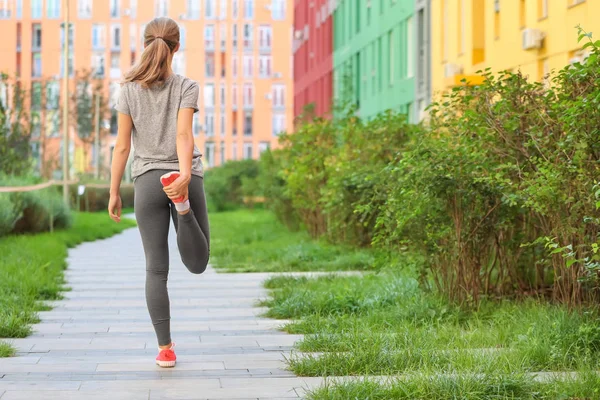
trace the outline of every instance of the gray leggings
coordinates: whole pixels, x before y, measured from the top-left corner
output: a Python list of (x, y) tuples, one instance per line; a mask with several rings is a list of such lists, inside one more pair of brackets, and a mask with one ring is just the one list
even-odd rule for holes
[(179, 215), (171, 205), (160, 183), (160, 176), (169, 171), (163, 170), (151, 170), (135, 179), (135, 196), (134, 205), (137, 222), (141, 236), (146, 259), (146, 284), (145, 288), (147, 305), (157, 337), (159, 346), (171, 344), (170, 327), (170, 305), (167, 287), (169, 264), (168, 234), (170, 221), (172, 217), (177, 234), (177, 242), (182, 261), (189, 271), (195, 274), (200, 274), (205, 271), (209, 258), (209, 230), (208, 217), (203, 185), (203, 179), (197, 176), (193, 176), (189, 185), (189, 196), (191, 211), (185, 215)]

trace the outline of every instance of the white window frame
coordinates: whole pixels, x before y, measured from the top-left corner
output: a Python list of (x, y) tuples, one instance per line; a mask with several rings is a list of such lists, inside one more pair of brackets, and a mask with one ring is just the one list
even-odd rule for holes
[(233, 84), (232, 87), (232, 105), (233, 109), (237, 109), (238, 105), (238, 86), (237, 84)]
[(31, 0), (30, 6), (31, 10), (31, 18), (35, 20), (40, 19), (43, 17), (43, 10), (44, 12), (43, 4), (43, 0)]
[(224, 21), (227, 17), (227, 2), (231, 0), (220, 0), (219, 14), (219, 18)]
[(211, 20), (216, 18), (217, 11), (216, 9), (217, 7), (216, 0), (205, 0), (205, 17), (207, 20)]
[(220, 85), (219, 92), (219, 102), (221, 107), (224, 108), (226, 107), (226, 87), (225, 83), (221, 83)]
[(234, 54), (233, 56), (232, 54), (232, 75), (235, 79), (238, 75), (239, 65), (239, 60), (238, 56)]
[(235, 24), (235, 22), (232, 26), (232, 45), (234, 50), (236, 50), (238, 47), (239, 41), (238, 28), (238, 24)]
[(226, 50), (227, 40), (227, 24), (223, 23), (222, 22), (219, 26), (219, 32), (220, 46), (222, 50)]
[[(111, 24), (110, 31), (110, 46), (111, 50), (119, 50), (121, 49), (122, 39), (122, 33), (121, 24)], [(118, 38), (118, 43), (116, 43), (116, 38)], [(118, 35), (116, 32), (118, 29)]]
[(78, 0), (78, 18), (81, 19), (90, 19), (92, 16), (93, 7), (92, 0)]
[(286, 127), (285, 125), (286, 121), (286, 117), (285, 113), (281, 112), (277, 112), (279, 113), (273, 113), (272, 116), (272, 135), (275, 137), (279, 136), (282, 132), (285, 132)]
[(244, 0), (244, 19), (250, 20), (254, 19), (255, 9), (255, 7), (254, 0)]
[(214, 137), (214, 125), (215, 127), (214, 120), (214, 111), (212, 110), (206, 110), (205, 113), (205, 133), (206, 137)]
[(214, 108), (215, 106), (215, 92), (214, 85), (213, 83), (209, 83), (204, 86), (204, 107), (207, 108)]
[(245, 108), (249, 108), (253, 107), (254, 103), (254, 88), (253, 83), (249, 82), (243, 84), (243, 104)]
[(232, 18), (235, 19), (239, 18), (239, 0), (231, 0), (232, 2)]
[(213, 24), (209, 24), (205, 26), (204, 32), (205, 46), (205, 50), (209, 50), (210, 51), (214, 50), (215, 46), (215, 25)]
[(286, 12), (286, 1), (288, 0), (272, 0), (271, 9), (272, 19), (278, 21), (285, 20)]
[(237, 143), (233, 142), (235, 143), (232, 143), (232, 160), (237, 160)]
[(253, 147), (251, 142), (244, 142), (243, 147), (243, 159), (252, 159), (253, 157)]
[(285, 85), (283, 84), (273, 84), (272, 87), (272, 107), (275, 108), (285, 108)]
[(226, 123), (225, 112), (223, 111), (221, 111), (219, 117), (220, 132), (220, 136), (223, 137), (225, 136), (226, 128)]
[(250, 52), (253, 48), (253, 24), (249, 23), (247, 23), (243, 25), (243, 46), (244, 50), (249, 50)]
[(254, 56), (252, 55), (243, 55), (242, 61), (243, 65), (243, 77), (246, 78), (251, 78), (255, 75), (253, 74), (254, 64)]
[(155, 0), (155, 17), (167, 17), (169, 14), (169, 0)]
[(272, 75), (272, 66), (273, 60), (271, 55), (260, 55), (259, 58), (259, 77), (262, 78), (270, 78)]
[(46, 0), (46, 15), (48, 19), (56, 19), (60, 18), (61, 10), (61, 0)]
[(201, 16), (201, 10), (200, 1), (198, 0), (186, 0), (187, 11), (186, 15), (187, 19), (194, 20), (199, 20)]
[(121, 6), (121, 1), (119, 0), (110, 0), (110, 6), (109, 4), (110, 10), (110, 17), (113, 18), (119, 18), (121, 13), (120, 14)]
[(207, 162), (207, 166), (210, 168), (215, 166), (214, 153), (214, 142), (209, 142), (205, 143), (205, 153), (204, 158)]
[(259, 49), (263, 51), (271, 51), (272, 45), (272, 26), (268, 25), (260, 25), (259, 28)]

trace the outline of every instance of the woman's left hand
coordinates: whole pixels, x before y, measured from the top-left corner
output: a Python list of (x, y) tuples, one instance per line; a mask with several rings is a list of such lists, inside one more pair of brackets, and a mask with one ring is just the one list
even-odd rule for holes
[(164, 191), (171, 200), (176, 200), (183, 197), (183, 201), (188, 200), (188, 188), (191, 177), (187, 176), (180, 175), (175, 181), (168, 186), (163, 188)]

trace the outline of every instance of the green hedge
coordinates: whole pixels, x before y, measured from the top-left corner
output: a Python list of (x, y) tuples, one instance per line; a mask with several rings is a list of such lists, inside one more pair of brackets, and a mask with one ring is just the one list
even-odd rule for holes
[[(36, 191), (9, 193), (0, 193), (0, 237), (13, 233), (37, 233), (57, 229), (67, 228), (72, 224), (71, 210), (64, 204), (60, 191), (55, 186)], [(0, 186), (16, 186), (36, 183), (34, 178), (20, 177), (6, 177), (0, 177)]]
[[(331, 120), (317, 119), (300, 125), (293, 134), (281, 137), (282, 148), (263, 157), (260, 178), (268, 203), (286, 223), (300, 222), (313, 236), (325, 236), (331, 240), (359, 245), (375, 245), (395, 251), (409, 251), (423, 257), (422, 283), (433, 286), (455, 301), (477, 303), (481, 296), (493, 297), (519, 295), (551, 296), (554, 300), (574, 305), (595, 300), (598, 294), (600, 263), (600, 243), (597, 236), (600, 226), (600, 187), (598, 178), (600, 170), (600, 41), (584, 45), (594, 51), (585, 63), (566, 67), (543, 83), (530, 81), (519, 73), (485, 73), (485, 83), (477, 87), (460, 86), (430, 107), (428, 124), (409, 125), (401, 114), (387, 112), (368, 122), (356, 117), (353, 109)], [(590, 36), (582, 33), (580, 41)]]
[(245, 205), (244, 197), (251, 197), (261, 195), (256, 179), (259, 171), (258, 161), (249, 159), (238, 161), (230, 161), (219, 167), (210, 169), (205, 172), (204, 185), (208, 203), (214, 211), (221, 211), (237, 209)]

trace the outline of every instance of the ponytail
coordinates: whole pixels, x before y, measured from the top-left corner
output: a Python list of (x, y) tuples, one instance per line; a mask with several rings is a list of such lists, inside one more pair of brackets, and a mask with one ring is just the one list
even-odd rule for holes
[(171, 56), (179, 43), (180, 33), (176, 22), (169, 18), (156, 18), (147, 25), (144, 32), (144, 49), (139, 62), (130, 69), (125, 76), (124, 83), (134, 81), (139, 83), (144, 87), (150, 87), (155, 84), (163, 82), (167, 77), (170, 70)]

